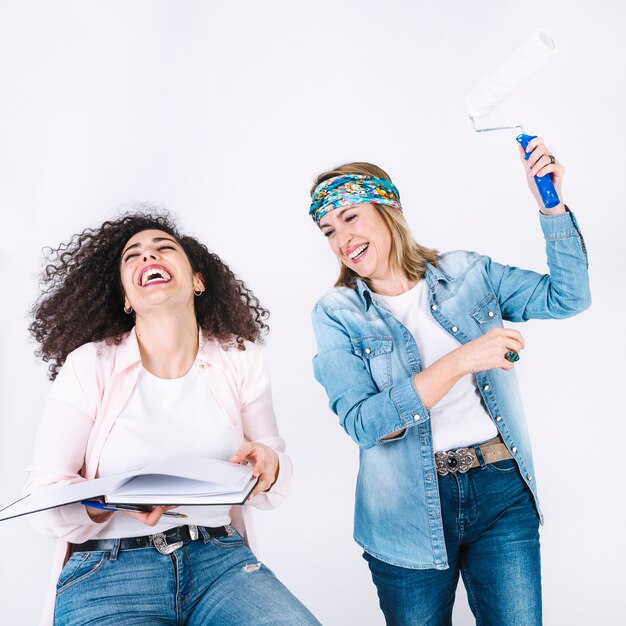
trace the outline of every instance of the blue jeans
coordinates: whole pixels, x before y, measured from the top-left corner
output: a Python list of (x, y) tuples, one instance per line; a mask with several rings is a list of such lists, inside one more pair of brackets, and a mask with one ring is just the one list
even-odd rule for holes
[(412, 570), (385, 563), (366, 553), (364, 557), (368, 562), (387, 624), (397, 626), (450, 626), (456, 588), (460, 571), (466, 588), (469, 604), (479, 626), (541, 626), (542, 619), (539, 538), (539, 521), (532, 495), (522, 479), (513, 460), (507, 460), (486, 465), (479, 456), (482, 465), (463, 474), (457, 473), (439, 477), (440, 497), (449, 570)]
[(202, 539), (191, 542), (168, 555), (160, 554), (154, 547), (106, 552), (74, 552), (58, 578), (54, 626), (80, 626), (92, 624), (100, 626), (213, 625), (225, 626), (258, 625), (319, 625), (318, 621), (288, 590), (265, 565), (261, 564), (243, 542), (238, 534), (229, 537), (211, 538), (202, 530)]

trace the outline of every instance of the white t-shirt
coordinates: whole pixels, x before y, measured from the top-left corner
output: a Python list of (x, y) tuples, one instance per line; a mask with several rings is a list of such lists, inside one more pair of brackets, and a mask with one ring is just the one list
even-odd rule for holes
[[(160, 458), (183, 454), (196, 454), (228, 461), (237, 448), (235, 435), (226, 415), (207, 384), (206, 375), (194, 364), (184, 377), (173, 379), (160, 379), (143, 368), (139, 373), (137, 383), (125, 407), (116, 420), (104, 446), (99, 463), (99, 477), (140, 468)], [(187, 518), (162, 518), (157, 526), (149, 527), (126, 514), (117, 512), (109, 523), (94, 538), (114, 538), (140, 536), (157, 533), (181, 524), (193, 524), (214, 527), (230, 524), (230, 506), (179, 506), (174, 511), (187, 514)]]
[[(498, 432), (483, 404), (473, 376), (469, 374), (458, 381), (446, 395), (430, 410), (434, 451), (444, 451), (483, 442), (497, 436)], [(413, 336), (419, 350), (424, 368), (428, 367), (444, 355), (458, 348), (461, 344), (444, 330), (432, 316), (425, 281), (420, 280), (411, 290), (397, 296), (388, 296), (376, 295), (391, 311), (396, 319), (402, 323)]]

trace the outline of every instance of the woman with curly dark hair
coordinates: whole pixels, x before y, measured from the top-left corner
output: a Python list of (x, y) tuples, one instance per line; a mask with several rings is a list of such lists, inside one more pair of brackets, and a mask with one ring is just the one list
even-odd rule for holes
[[(25, 491), (137, 469), (166, 455), (195, 454), (252, 465), (259, 480), (252, 494), (252, 506), (263, 509), (272, 508), (284, 500), (292, 471), (273, 413), (269, 380), (259, 346), (268, 313), (244, 283), (214, 254), (194, 238), (181, 234), (167, 214), (137, 212), (86, 230), (51, 253), (30, 330), (40, 344), (38, 353), (48, 364), (53, 383), (46, 406)], [(32, 515), (37, 528), (60, 539), (53, 624), (67, 626), (96, 622), (100, 624), (318, 624), (317, 620), (255, 556), (247, 501), (242, 507), (216, 506), (178, 507), (187, 517), (168, 515), (169, 507), (156, 506), (147, 512), (112, 512), (76, 503)]]

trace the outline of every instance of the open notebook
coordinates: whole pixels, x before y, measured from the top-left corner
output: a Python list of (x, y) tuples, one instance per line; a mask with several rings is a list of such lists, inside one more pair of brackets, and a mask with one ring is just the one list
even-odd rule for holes
[(105, 477), (42, 488), (22, 498), (0, 510), (0, 521), (88, 499), (101, 498), (109, 504), (158, 505), (225, 505), (244, 504), (258, 479), (252, 477), (252, 467), (204, 457), (192, 456), (177, 456), (159, 460), (141, 469)]

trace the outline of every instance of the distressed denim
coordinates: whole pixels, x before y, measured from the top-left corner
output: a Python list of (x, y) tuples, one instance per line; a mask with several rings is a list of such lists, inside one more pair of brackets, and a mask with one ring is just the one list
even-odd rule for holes
[[(421, 569), (446, 569), (448, 564), (432, 442), (430, 415), (413, 383), (413, 376), (424, 368), (414, 338), (361, 279), (356, 281), (356, 288), (335, 288), (316, 303), (312, 315), (318, 350), (313, 362), (316, 377), (326, 390), (332, 411), (339, 417), (340, 424), (361, 449), (356, 491), (354, 537), (367, 553), (384, 562), (406, 568)], [(507, 321), (520, 322), (535, 318), (567, 318), (590, 306), (586, 248), (573, 215), (569, 212), (553, 216), (539, 216), (545, 239), (549, 275), (500, 264), (475, 252), (459, 251), (442, 254), (437, 268), (428, 264), (425, 275), (432, 315), (442, 328), (462, 344), (478, 338)], [(486, 408), (508, 448), (540, 514), (531, 449), (515, 372), (496, 369), (475, 373), (475, 381)], [(403, 436), (384, 441), (383, 436), (405, 428)]]
[(380, 603), (388, 626), (451, 626), (453, 603), (460, 571), (465, 585), (469, 604), (479, 626), (540, 626), (542, 622), (539, 521), (530, 491), (521, 478), (513, 460), (507, 460), (473, 469), (465, 474), (449, 474), (438, 479), (449, 568), (445, 570), (419, 570), (402, 568), (385, 563), (365, 554), (377, 589)]
[(318, 621), (288, 590), (265, 565), (260, 563), (237, 534), (227, 537), (209, 538), (203, 530), (203, 539), (191, 542), (170, 554), (161, 554), (154, 547), (106, 552), (74, 552), (60, 574), (55, 607), (54, 626), (81, 626), (92, 623), (104, 626), (189, 626), (292, 625), (319, 625)]

